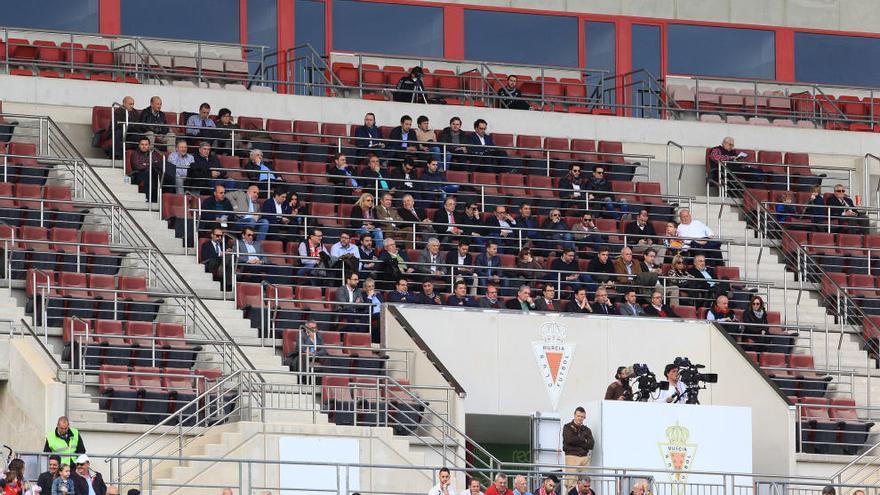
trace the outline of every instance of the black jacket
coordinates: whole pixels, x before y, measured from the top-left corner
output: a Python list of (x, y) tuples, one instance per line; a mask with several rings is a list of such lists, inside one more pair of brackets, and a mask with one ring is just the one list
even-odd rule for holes
[[(434, 231), (438, 234), (448, 234), (449, 223), (448, 213), (444, 208), (440, 208), (435, 213), (432, 219)], [(462, 228), (466, 226), (463, 221), (463, 214), (457, 211), (453, 213), (454, 225), (459, 228)]]
[[(643, 308), (646, 315), (651, 316), (657, 317), (661, 317), (660, 313), (653, 305), (649, 304)], [(677, 318), (679, 317), (670, 306), (662, 303), (661, 309), (666, 315), (666, 317), (673, 318)]]
[(47, 471), (48, 472), (41, 473), (36, 483), (41, 487), (41, 493), (51, 495), (51, 489), (54, 478), (51, 473)]
[(650, 221), (645, 225), (644, 229), (640, 229), (637, 221), (632, 221), (627, 226), (624, 233), (628, 235), (627, 243), (630, 245), (636, 245), (640, 239), (650, 239), (653, 243), (657, 243), (656, 235), (657, 235)]
[(154, 115), (150, 106), (141, 111), (139, 119), (140, 125), (139, 130), (142, 132), (146, 132), (150, 131), (156, 134), (164, 134), (168, 132), (168, 129), (165, 118), (165, 114), (161, 110)]
[(410, 75), (406, 75), (399, 80), (396, 86), (396, 89), (393, 94), (393, 100), (396, 102), (423, 102), (424, 88), (423, 80), (421, 78), (417, 79), (413, 79)]
[[(87, 480), (83, 477), (79, 476), (75, 471), (70, 474), (74, 484), (76, 494), (90, 494)], [(95, 477), (93, 484), (93, 488), (96, 494), (97, 495), (106, 495), (106, 485), (101, 474), (97, 472), (93, 472)]]
[(584, 457), (593, 449), (595, 443), (591, 429), (585, 425), (578, 426), (573, 421), (564, 425), (562, 433), (563, 441), (563, 450), (566, 455), (570, 455)]
[(389, 138), (390, 139), (395, 141), (388, 144), (387, 149), (395, 151), (405, 151), (407, 146), (417, 147), (417, 137), (414, 129), (410, 128), (406, 135), (407, 135), (406, 147), (402, 146), (404, 145), (402, 127), (398, 126), (390, 131)]
[[(438, 142), (443, 143), (452, 144), (452, 131), (450, 127), (445, 127), (441, 132)], [(468, 133), (463, 130), (459, 130), (459, 144), (456, 146), (466, 147), (468, 143)], [(450, 147), (453, 151), (455, 149)]]
[(213, 153), (206, 158), (197, 153), (193, 162), (188, 169), (187, 174), (187, 179), (185, 183), (186, 187), (199, 190), (200, 193), (206, 191), (209, 187), (209, 180), (211, 177), (211, 170), (221, 168), (220, 162)]

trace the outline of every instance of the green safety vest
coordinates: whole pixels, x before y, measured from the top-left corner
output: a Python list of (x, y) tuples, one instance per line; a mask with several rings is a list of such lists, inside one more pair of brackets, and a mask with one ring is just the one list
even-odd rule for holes
[(69, 427), (71, 435), (69, 444), (63, 439), (57, 436), (54, 428), (47, 433), (47, 442), (52, 453), (61, 456), (61, 464), (71, 464), (77, 457), (75, 451), (79, 442), (79, 434), (77, 429), (73, 427)]

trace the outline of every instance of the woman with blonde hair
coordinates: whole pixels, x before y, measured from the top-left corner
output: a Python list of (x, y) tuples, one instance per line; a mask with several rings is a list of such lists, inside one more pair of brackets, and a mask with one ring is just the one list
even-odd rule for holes
[(383, 247), (383, 233), (377, 222), (374, 196), (370, 193), (364, 191), (354, 205), (351, 212), (350, 227), (362, 234), (372, 234), (376, 250)]

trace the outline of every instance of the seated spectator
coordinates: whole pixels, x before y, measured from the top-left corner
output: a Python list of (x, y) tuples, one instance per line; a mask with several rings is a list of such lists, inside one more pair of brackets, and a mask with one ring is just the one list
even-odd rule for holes
[(567, 224), (563, 221), (560, 210), (554, 208), (550, 211), (541, 228), (544, 231), (540, 233), (544, 240), (537, 243), (548, 252), (552, 252), (560, 246), (564, 249), (576, 249), (573, 240), (573, 235), (569, 230)]
[[(367, 307), (362, 304), (366, 302), (364, 294), (358, 286), (360, 279), (358, 273), (354, 272), (350, 272), (345, 274), (345, 283), (335, 291), (335, 311), (345, 314), (339, 317), (341, 321), (352, 324), (362, 324), (366, 323)], [(350, 327), (346, 327), (346, 331), (351, 331)]]
[(418, 297), (408, 291), (408, 281), (406, 277), (402, 277), (397, 280), (394, 290), (388, 293), (387, 302), (392, 303), (392, 302), (407, 303), (417, 303)]
[(255, 234), (253, 229), (245, 227), (237, 244), (236, 250), (238, 269), (242, 274), (238, 279), (257, 283), (266, 281), (272, 284), (279, 284), (290, 283), (286, 276), (287, 267), (273, 265), (267, 260), (259, 242), (254, 240)]
[[(437, 143), (434, 131), (430, 129), (430, 124), (427, 116), (422, 115), (417, 118), (417, 126), (415, 130), (417, 141), (417, 149), (422, 153), (423, 158), (426, 162), (433, 158), (438, 162), (442, 162), (442, 155), (441, 150)], [(443, 167), (440, 169), (446, 171)]]
[(195, 159), (188, 151), (188, 145), (186, 141), (182, 139), (177, 142), (175, 151), (168, 155), (166, 167), (166, 175), (173, 177), (176, 194), (184, 194), (184, 184), (189, 172), (189, 168)]
[(474, 202), (468, 202), (465, 209), (465, 214), (462, 221), (463, 236), (470, 237), (477, 246), (483, 246), (485, 242), (484, 235), (485, 231), (484, 231), (482, 218), (478, 204)]
[(154, 202), (158, 201), (158, 191), (161, 185), (163, 160), (160, 153), (152, 149), (150, 142), (146, 137), (141, 137), (136, 148), (130, 156), (129, 162), (131, 171), (129, 175), (132, 184), (137, 184), (140, 193), (146, 193), (150, 201)]
[(555, 312), (561, 311), (561, 302), (556, 300), (556, 290), (554, 284), (548, 283), (543, 286), (542, 295), (535, 302), (535, 309), (540, 311)]
[(507, 212), (507, 207), (503, 205), (495, 205), (494, 215), (487, 218), (485, 224), (486, 227), (485, 232), (487, 239), (494, 242), (504, 249), (509, 249), (517, 245), (518, 241), (514, 227), (517, 227), (517, 222), (515, 218)]
[(679, 217), (680, 221), (676, 232), (677, 236), (684, 238), (684, 250), (688, 251), (693, 257), (699, 254), (705, 255), (707, 259), (710, 259), (713, 266), (724, 266), (724, 261), (720, 249), (720, 242), (713, 240), (715, 236), (712, 230), (703, 223), (698, 220), (693, 219), (690, 210), (686, 208), (679, 211)]
[(410, 71), (410, 73), (399, 80), (393, 92), (393, 101), (398, 102), (421, 103), (427, 103), (424, 85), (422, 78), (423, 76), (423, 69), (420, 67), (413, 67)]
[(418, 195), (418, 191), (421, 189), (419, 185), (415, 180), (417, 179), (414, 169), (414, 162), (415, 158), (411, 155), (407, 155), (403, 160), (401, 165), (390, 173), (389, 177), (392, 181), (391, 185), (393, 194), (398, 192), (407, 193)]
[(268, 196), (270, 183), (272, 188), (283, 187), (286, 192), (287, 189), (282, 178), (275, 174), (270, 162), (263, 160), (263, 151), (259, 149), (252, 149), (249, 154), (250, 161), (244, 167), (245, 174), (251, 185), (257, 185), (261, 191), (265, 189)]
[[(497, 173), (502, 171), (507, 172), (509, 168), (507, 151), (497, 148), (491, 135), (487, 131), (488, 123), (482, 119), (477, 119), (474, 123), (474, 132), (469, 136), (468, 143), (470, 154), (470, 160), (474, 163), (476, 171)], [(501, 170), (495, 169), (496, 166), (501, 168)]]
[(777, 202), (773, 210), (777, 213), (776, 217), (777, 221), (784, 224), (789, 222), (797, 216), (797, 210), (793, 204), (793, 197), (791, 192), (787, 191), (783, 191), (777, 195)]
[(389, 191), (381, 194), (380, 204), (375, 207), (375, 214), (381, 228), (384, 236), (398, 238), (413, 238), (413, 230), (412, 226), (406, 224), (398, 211), (393, 205), (393, 196)]
[(379, 157), (371, 152), (367, 157), (367, 162), (368, 168), (363, 173), (364, 178), (363, 183), (363, 187), (368, 190), (380, 194), (391, 190), (391, 181), (387, 179), (384, 175)]
[(400, 125), (391, 130), (389, 136), (390, 142), (388, 150), (390, 154), (388, 158), (397, 161), (402, 161), (405, 156), (415, 153), (417, 149), (418, 142), (415, 131), (412, 127), (412, 118), (408, 115), (403, 115), (400, 120)]
[[(627, 243), (635, 253), (640, 254), (650, 247), (654, 247), (658, 244), (655, 231), (652, 224), (649, 220), (649, 213), (647, 209), (641, 209), (635, 221), (629, 223), (626, 227), (624, 232), (627, 236)], [(662, 253), (659, 253), (661, 258), (663, 257)]]
[(596, 165), (593, 170), (592, 175), (587, 185), (588, 195), (588, 200), (591, 202), (590, 209), (596, 212), (596, 206), (601, 205), (609, 217), (614, 219), (619, 220), (630, 212), (630, 206), (625, 200), (615, 201), (611, 189), (611, 185), (609, 181), (605, 179), (605, 167), (602, 165)]
[(468, 239), (464, 237), (460, 240), (456, 249), (448, 251), (443, 263), (451, 268), (454, 282), (463, 281), (470, 287), (475, 287), (478, 283), (473, 266), (473, 260), (469, 250), (470, 245)]
[(573, 226), (573, 237), (575, 241), (585, 244), (590, 248), (597, 251), (608, 245), (608, 236), (600, 233), (598, 227), (596, 227), (593, 215), (588, 212), (583, 214), (581, 220)]
[(727, 333), (736, 335), (741, 333), (740, 325), (736, 324), (738, 321), (734, 312), (729, 307), (729, 301), (727, 295), (718, 295), (714, 304), (707, 313), (706, 318), (710, 321), (715, 321), (723, 325), (723, 328)]
[(740, 343), (744, 350), (756, 352), (773, 352), (768, 345), (772, 339), (768, 335), (769, 326), (768, 321), (766, 307), (761, 296), (754, 295), (751, 299), (749, 307), (743, 313), (743, 341)]
[(598, 250), (596, 257), (590, 261), (587, 270), (592, 282), (613, 288), (615, 282), (616, 274), (614, 264), (610, 259), (610, 254), (607, 247), (603, 247)]
[(638, 317), (645, 316), (645, 312), (639, 304), (638, 305), (636, 291), (631, 288), (624, 293), (624, 300), (620, 305), (618, 310), (620, 315)]
[(212, 152), (210, 143), (206, 141), (201, 141), (193, 162), (189, 169), (187, 177), (186, 188), (196, 194), (202, 194), (206, 191), (210, 190), (216, 184), (224, 185), (227, 189), (231, 190), (237, 187), (236, 181), (227, 179), (227, 174), (220, 163), (216, 155)]
[(205, 271), (212, 274), (214, 281), (226, 281), (226, 290), (231, 290), (232, 275), (231, 271), (233, 263), (231, 259), (228, 255), (228, 250), (225, 243), (223, 229), (216, 228), (211, 230), (210, 240), (202, 245), (200, 252), (200, 261), (205, 267)]
[[(300, 200), (299, 194), (293, 191), (288, 194), (288, 207), (290, 211), (291, 226), (304, 226), (304, 218), (310, 215), (310, 209), (308, 204)], [(301, 238), (303, 234), (295, 233), (298, 238)]]
[(647, 265), (633, 258), (633, 253), (631, 248), (624, 246), (621, 250), (620, 255), (614, 262), (615, 273), (619, 275), (617, 278), (617, 283), (630, 289), (644, 292), (651, 289), (656, 285), (658, 278), (658, 273), (651, 271), (647, 271)]
[(532, 310), (536, 310), (536, 305), (530, 294), (531, 288), (527, 285), (521, 285), (516, 293), (516, 297), (511, 299), (506, 302), (505, 307), (506, 309), (517, 310), (527, 313)]
[(584, 287), (580, 287), (574, 291), (572, 299), (568, 303), (566, 307), (566, 312), (573, 313), (592, 313), (593, 311), (587, 296), (587, 291)]
[(285, 190), (279, 187), (274, 190), (270, 198), (263, 202), (261, 210), (261, 214), (260, 220), (266, 220), (269, 228), (268, 232), (273, 240), (283, 240), (285, 247), (291, 232), (289, 227), (291, 222), (289, 206), (287, 202), (287, 194)]
[(467, 294), (468, 289), (467, 285), (462, 281), (455, 283), (453, 293), (447, 298), (446, 305), (449, 306), (472, 307), (478, 307), (477, 303), (472, 297)]
[[(125, 154), (125, 150), (132, 148), (134, 143), (137, 143), (136, 123), (139, 119), (139, 114), (134, 107), (135, 102), (132, 96), (124, 96), (121, 105), (113, 111), (113, 120), (116, 126), (115, 135), (116, 144), (115, 145), (116, 159), (122, 159)], [(109, 156), (112, 150), (105, 147), (105, 150)]]
[(673, 222), (667, 222), (663, 240), (662, 242), (662, 246), (664, 250), (664, 259), (673, 257), (682, 253), (685, 246), (683, 239), (675, 238), (677, 235), (677, 225)]
[(257, 186), (249, 186), (246, 191), (235, 191), (231, 192), (228, 199), (231, 203), (238, 220), (239, 228), (250, 227), (254, 229), (257, 233), (256, 241), (261, 241), (265, 240), (270, 227), (268, 219), (260, 213), (261, 208), (257, 201), (258, 200), (259, 190)]
[(375, 114), (370, 112), (365, 115), (363, 125), (356, 128), (354, 135), (354, 144), (356, 148), (356, 155), (361, 158), (367, 157), (371, 154), (377, 156), (380, 160), (384, 157), (386, 144), (382, 139), (380, 128), (376, 124)]
[(479, 255), (476, 260), (476, 272), (479, 278), (479, 285), (481, 289), (491, 283), (497, 287), (506, 287), (506, 279), (500, 267), (501, 263), (501, 259), (498, 255), (498, 245), (493, 241), (488, 241), (485, 248), (485, 252)]
[(244, 143), (241, 142), (241, 136), (238, 132), (239, 126), (233, 122), (233, 117), (230, 110), (226, 108), (221, 108), (218, 114), (215, 133), (217, 137), (216, 144), (218, 154), (223, 155), (233, 155), (232, 145), (233, 143), (233, 134), (235, 133), (236, 142), (235, 145), (236, 151), (241, 151), (245, 149)]
[(430, 280), (425, 280), (422, 284), (422, 291), (417, 301), (418, 304), (431, 305), (442, 305), (442, 297), (436, 293), (433, 282)]
[(371, 330), (371, 342), (378, 344), (381, 342), (380, 324), (381, 312), (381, 306), (384, 301), (382, 294), (376, 290), (375, 284), (375, 280), (371, 278), (367, 278), (363, 283), (363, 287), (362, 291), (366, 302), (371, 304), (369, 311), (371, 314), (370, 318)]
[(443, 265), (442, 253), (440, 251), (440, 241), (433, 237), (428, 239), (425, 249), (419, 254), (418, 263), (416, 267), (416, 272), (422, 274), (422, 277), (427, 280), (442, 281), (446, 275), (446, 269)]
[(810, 198), (807, 205), (804, 209), (804, 215), (810, 220), (813, 225), (813, 230), (819, 232), (827, 231), (830, 221), (828, 214), (828, 209), (825, 204), (824, 198), (821, 191), (821, 186), (817, 184), (811, 187)]
[(384, 248), (380, 258), (382, 265), (383, 279), (388, 281), (401, 279), (402, 277), (411, 275), (415, 271), (413, 267), (409, 266), (405, 254), (398, 249), (395, 238), (387, 238), (384, 243)]
[(677, 318), (679, 317), (670, 306), (664, 303), (662, 293), (658, 291), (654, 291), (651, 295), (650, 303), (644, 307), (644, 311), (647, 316), (666, 318)]
[(301, 341), (298, 346), (301, 351), (298, 355), (294, 355), (290, 365), (292, 371), (307, 370), (310, 362), (317, 358), (326, 358), (329, 354), (325, 345), (323, 337), (318, 330), (318, 325), (315, 320), (309, 319), (299, 327)]
[(585, 204), (584, 199), (585, 192), (589, 187), (589, 181), (583, 177), (581, 164), (575, 163), (570, 163), (568, 174), (559, 181), (559, 196), (563, 203), (564, 208), (573, 209), (582, 208)]
[(575, 291), (580, 288), (585, 288), (589, 291), (595, 290), (594, 278), (587, 274), (581, 273), (574, 249), (567, 248), (563, 250), (562, 255), (551, 262), (550, 267), (551, 273), (546, 274), (548, 279), (559, 284), (561, 289), (566, 288)]
[[(710, 168), (708, 174), (708, 179), (710, 183), (717, 183), (719, 179), (719, 170), (721, 162), (731, 162), (743, 159), (747, 156), (746, 153), (736, 150), (734, 146), (734, 139), (731, 137), (725, 137), (722, 141), (721, 145), (713, 147), (709, 153), (709, 160)], [(740, 167), (732, 167), (728, 170), (732, 172), (740, 172)], [(757, 172), (757, 169), (751, 169), (750, 172), (753, 173)]]
[(692, 278), (688, 286), (688, 293), (699, 299), (693, 306), (707, 306), (720, 295), (729, 293), (729, 284), (718, 280), (715, 272), (713, 268), (708, 266), (704, 255), (698, 255), (694, 257), (693, 265), (688, 271)]
[(156, 141), (166, 144), (168, 153), (174, 152), (176, 142), (175, 133), (167, 126), (165, 114), (161, 111), (162, 103), (161, 97), (153, 96), (150, 100), (150, 106), (141, 111), (139, 117), (139, 123), (136, 127), (136, 130), (149, 140), (151, 146), (155, 146)]
[(408, 223), (406, 227), (408, 231), (408, 238), (413, 239), (413, 228), (420, 232), (434, 230), (430, 228), (431, 220), (427, 218), (424, 210), (416, 207), (413, 196), (409, 194), (404, 194), (401, 200), (401, 207), (398, 212), (404, 221)]
[(199, 227), (199, 231), (204, 232), (218, 227), (222, 229), (226, 229), (237, 221), (233, 206), (230, 201), (225, 195), (226, 194), (225, 187), (221, 185), (215, 185), (213, 196), (202, 202), (202, 209)]
[(384, 239), (382, 230), (377, 221), (377, 215), (374, 204), (374, 198), (372, 194), (365, 192), (362, 193), (352, 209), (351, 216), (350, 227), (360, 233), (373, 235), (377, 247), (382, 248)]
[(449, 184), (445, 173), (439, 170), (438, 166), (438, 162), (434, 157), (427, 160), (426, 168), (421, 178), (422, 181), (421, 186), (425, 192), (423, 195), (424, 199), (431, 207), (435, 207), (445, 201), (447, 194), (455, 194), (459, 189), (459, 185), (455, 184)]
[(355, 178), (348, 164), (346, 155), (342, 153), (337, 153), (332, 156), (334, 164), (328, 173), (330, 182), (334, 185), (333, 195), (334, 201), (343, 202), (350, 202), (352, 197), (359, 197), (362, 191), (362, 179)]
[(455, 197), (447, 197), (443, 204), (443, 208), (437, 210), (432, 219), (433, 228), (435, 233), (439, 235), (443, 244), (450, 244), (457, 240), (463, 233), (462, 227), (463, 221), (462, 214), (456, 211), (456, 207), (457, 203)]
[(538, 232), (539, 226), (537, 216), (532, 214), (532, 207), (530, 203), (524, 201), (519, 208), (519, 214), (517, 218), (517, 225), (520, 230), (523, 243), (533, 243), (542, 237), (540, 232)]
[[(539, 280), (546, 278), (551, 278), (550, 275), (545, 273), (543, 265), (532, 256), (531, 248), (527, 247), (523, 247), (518, 254), (515, 263), (517, 270), (513, 275), (523, 283), (531, 285)], [(553, 273), (552, 278), (556, 278)]]
[(462, 120), (458, 117), (452, 117), (449, 122), (449, 126), (443, 129), (440, 135), (439, 143), (446, 143), (443, 170), (449, 170), (453, 169), (458, 170), (473, 171), (473, 167), (467, 164), (466, 156), (468, 153), (467, 145), (468, 141), (466, 133), (461, 130)]
[(828, 198), (826, 205), (830, 213), (831, 218), (838, 220), (838, 226), (835, 230), (839, 233), (862, 234), (868, 233), (869, 221), (868, 217), (861, 211), (856, 208), (852, 199), (847, 195), (844, 186), (840, 184), (835, 184), (833, 195)]
[(523, 99), (519, 88), (517, 88), (517, 76), (513, 75), (509, 75), (507, 79), (507, 84), (498, 89), (498, 94), (502, 108), (525, 110), (529, 110), (530, 106), (528, 102)]
[(591, 488), (591, 481), (589, 477), (584, 475), (580, 475), (577, 480), (577, 484), (568, 491), (567, 495), (596, 495), (595, 492)]
[(592, 307), (594, 314), (605, 315), (616, 315), (617, 312), (613, 304), (610, 302), (606, 288), (600, 286), (595, 292), (595, 298)]
[(215, 122), (210, 118), (210, 112), (211, 106), (207, 103), (202, 103), (199, 107), (198, 113), (190, 115), (186, 122), (186, 136), (196, 142), (215, 139), (216, 135), (214, 129), (216, 126)]
[(330, 255), (333, 269), (342, 269), (347, 273), (352, 271), (357, 272), (360, 268), (360, 253), (358, 248), (351, 241), (351, 235), (344, 231), (340, 234), (339, 241), (331, 246)]
[[(680, 302), (679, 297), (681, 290), (688, 290), (692, 285), (693, 276), (686, 268), (683, 256), (678, 254), (671, 259), (671, 269), (666, 273), (665, 283), (668, 291), (672, 289), (668, 298), (670, 306), (687, 305)], [(697, 304), (690, 304), (696, 306)]]
[(502, 309), (503, 305), (498, 296), (498, 287), (493, 284), (489, 284), (486, 288), (485, 292), (485, 297), (478, 300), (479, 307), (486, 309)]
[(368, 233), (360, 235), (358, 246), (361, 263), (361, 275), (367, 274), (371, 275), (377, 272), (380, 267), (380, 263), (379, 254), (376, 248), (374, 239), (372, 235)]
[(305, 242), (300, 243), (298, 249), (299, 258), (298, 261), (301, 266), (297, 272), (297, 276), (305, 279), (305, 282), (313, 285), (316, 280), (327, 277), (327, 270), (331, 264), (331, 260), (330, 255), (323, 244), (323, 234), (320, 229), (312, 228)]
[[(644, 252), (642, 261), (635, 260), (639, 263), (641, 272), (637, 277), (638, 285), (644, 288), (643, 294), (648, 294), (656, 288), (662, 287), (659, 278), (662, 272), (662, 264), (658, 259), (657, 251), (653, 248), (649, 248)], [(670, 288), (667, 295), (672, 296), (672, 288)]]

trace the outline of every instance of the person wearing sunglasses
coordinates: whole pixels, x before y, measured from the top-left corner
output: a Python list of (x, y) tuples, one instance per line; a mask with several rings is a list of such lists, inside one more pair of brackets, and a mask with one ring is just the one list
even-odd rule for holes
[(837, 228), (837, 233), (866, 234), (869, 226), (868, 218), (864, 214), (856, 208), (852, 199), (846, 194), (846, 190), (844, 186), (840, 184), (836, 184), (833, 189), (834, 193), (827, 201), (827, 205), (830, 212), (831, 217), (838, 220), (839, 225)]
[[(219, 281), (223, 280), (223, 258), (229, 250), (227, 249), (222, 229), (216, 228), (211, 231), (209, 241), (203, 243), (200, 250), (200, 259), (205, 268), (205, 271), (212, 274), (215, 281)], [(226, 265), (226, 275), (227, 287), (231, 288), (231, 272), (232, 264), (231, 259), (227, 256)]]
[(544, 241), (539, 241), (539, 246), (547, 253), (554, 251), (560, 246), (564, 249), (575, 249), (573, 238), (573, 234), (569, 231), (568, 226), (562, 217), (560, 210), (554, 208), (549, 213), (542, 226)]
[(624, 198), (616, 202), (613, 193), (612, 195), (610, 182), (606, 177), (605, 167), (598, 165), (593, 168), (591, 177), (587, 186), (588, 192), (588, 198), (590, 202), (590, 209), (596, 212), (596, 206), (601, 205), (609, 217), (619, 220), (625, 216), (630, 214), (630, 206)]
[(768, 331), (768, 318), (765, 304), (763, 300), (760, 296), (755, 295), (751, 298), (749, 306), (743, 313), (742, 319), (744, 324), (743, 332), (746, 334), (741, 345), (745, 351), (764, 352), (771, 352), (767, 345), (769, 344)]

